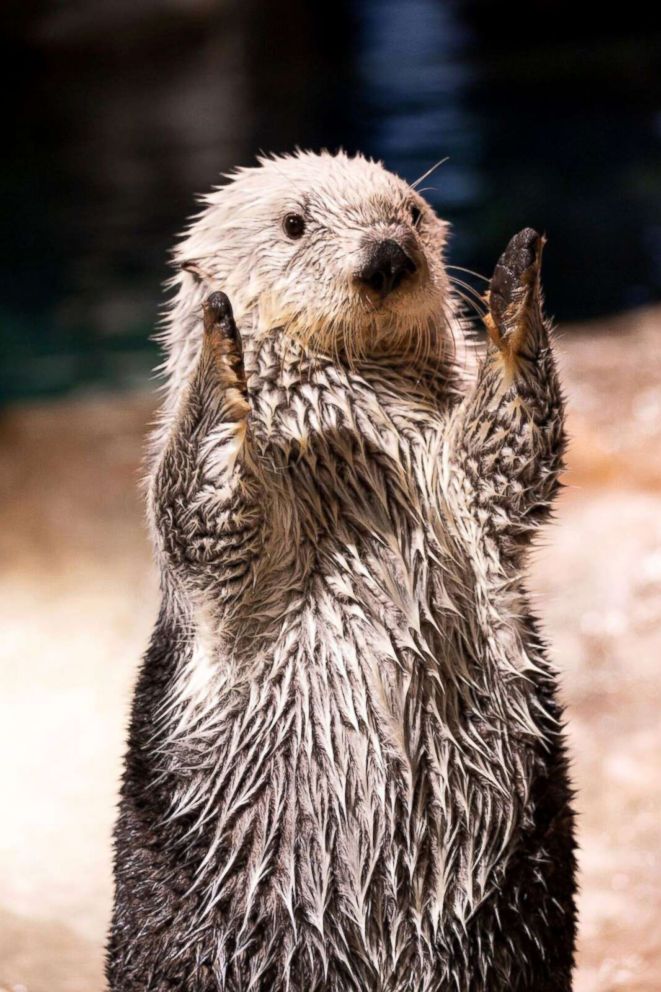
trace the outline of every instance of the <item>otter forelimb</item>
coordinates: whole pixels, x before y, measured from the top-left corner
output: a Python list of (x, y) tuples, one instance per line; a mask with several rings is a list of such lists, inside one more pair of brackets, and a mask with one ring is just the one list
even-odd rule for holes
[(487, 524), (499, 541), (520, 543), (548, 515), (563, 466), (565, 443), (563, 402), (549, 338), (549, 323), (543, 315), (540, 275), (543, 238), (529, 228), (513, 237), (495, 268), (487, 298), (489, 309), (485, 322), (491, 340), (474, 388), (457, 409), (449, 436), (451, 466), (459, 470), (452, 483), (464, 490), (462, 504), (471, 506), (475, 515)]
[(204, 339), (198, 364), (181, 404), (154, 479), (151, 500), (160, 546), (166, 562), (181, 581), (215, 591), (216, 600), (225, 601), (237, 595), (243, 586), (258, 548), (263, 506), (259, 485), (250, 465), (249, 409), (240, 337), (227, 295), (214, 291), (204, 303)]

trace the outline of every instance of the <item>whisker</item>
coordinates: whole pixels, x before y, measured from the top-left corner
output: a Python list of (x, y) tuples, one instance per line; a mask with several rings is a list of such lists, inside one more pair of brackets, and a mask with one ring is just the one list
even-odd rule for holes
[(474, 314), (481, 319), (485, 316), (485, 311), (480, 309), (478, 305), (474, 299), (457, 289), (456, 291), (457, 295), (464, 303), (470, 312)]
[(486, 311), (479, 310), (475, 301), (461, 292), (462, 291), (455, 286), (454, 291), (457, 298), (461, 300), (470, 313), (474, 313), (481, 321), (484, 318)]
[(452, 286), (460, 287), (470, 295), (482, 309), (486, 311), (488, 307), (484, 300), (483, 296), (473, 287), (469, 284), (455, 277), (450, 277), (450, 282)]
[(461, 300), (464, 305), (464, 315), (468, 316), (469, 318), (474, 315), (481, 321), (483, 321), (486, 315), (486, 311), (479, 309), (474, 300), (463, 293), (459, 290), (455, 288), (455, 295), (457, 299)]
[(455, 270), (463, 272), (474, 276), (488, 283), (490, 282), (490, 279), (479, 273), (475, 271), (461, 266), (448, 264), (446, 267), (447, 270)]
[(416, 189), (419, 184), (425, 180), (430, 176), (443, 164), (449, 160), (449, 156), (445, 156), (425, 172), (414, 182), (410, 184), (412, 189)]

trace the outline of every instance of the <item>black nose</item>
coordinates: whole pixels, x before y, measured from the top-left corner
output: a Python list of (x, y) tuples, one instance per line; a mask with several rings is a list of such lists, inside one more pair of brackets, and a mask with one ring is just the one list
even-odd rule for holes
[(375, 245), (368, 262), (357, 274), (357, 278), (376, 292), (383, 298), (398, 287), (405, 278), (416, 272), (416, 265), (412, 258), (393, 240), (387, 239)]

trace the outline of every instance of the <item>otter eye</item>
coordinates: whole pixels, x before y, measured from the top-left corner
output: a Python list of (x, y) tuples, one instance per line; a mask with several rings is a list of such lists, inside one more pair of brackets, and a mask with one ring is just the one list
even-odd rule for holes
[(284, 217), (283, 224), (285, 232), (290, 239), (298, 239), (303, 235), (305, 228), (305, 223), (304, 219), (300, 214), (294, 213), (289, 213)]
[(410, 205), (410, 214), (413, 226), (417, 226), (422, 214), (420, 208), (415, 204)]

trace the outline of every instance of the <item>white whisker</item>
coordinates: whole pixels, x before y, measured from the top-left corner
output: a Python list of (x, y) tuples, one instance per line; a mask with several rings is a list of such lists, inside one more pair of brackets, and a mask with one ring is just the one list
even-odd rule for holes
[(442, 165), (449, 161), (449, 156), (446, 156), (441, 159), (425, 172), (414, 182), (410, 184), (412, 189), (416, 189), (420, 183), (427, 179), (430, 176)]

